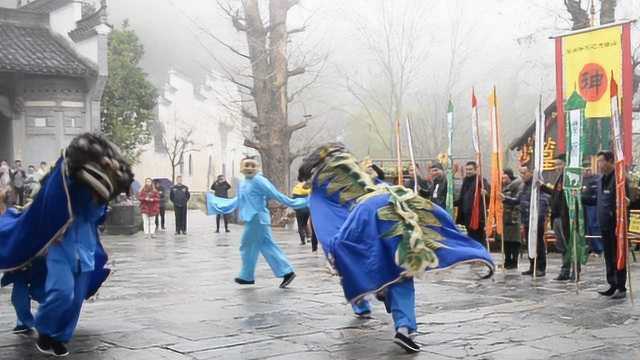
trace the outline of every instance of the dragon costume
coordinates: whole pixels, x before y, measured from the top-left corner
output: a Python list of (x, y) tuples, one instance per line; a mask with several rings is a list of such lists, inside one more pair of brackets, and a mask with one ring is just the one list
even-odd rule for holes
[(410, 334), (416, 331), (413, 278), (421, 278), (425, 272), (446, 269), (462, 263), (480, 263), (486, 266), (488, 278), (493, 273), (494, 265), (491, 256), (483, 246), (460, 232), (447, 212), (403, 186), (392, 186), (372, 179), (341, 143), (331, 143), (320, 147), (305, 158), (299, 170), (299, 178), (311, 181), (312, 189), (309, 204), (314, 227), (318, 238), (330, 262), (341, 277), (341, 282), (346, 299), (352, 304), (355, 312), (359, 314), (371, 312), (365, 297), (370, 293), (385, 301), (388, 312), (392, 313), (398, 334), (394, 340), (409, 352), (417, 351), (415, 344), (407, 340), (406, 332)]

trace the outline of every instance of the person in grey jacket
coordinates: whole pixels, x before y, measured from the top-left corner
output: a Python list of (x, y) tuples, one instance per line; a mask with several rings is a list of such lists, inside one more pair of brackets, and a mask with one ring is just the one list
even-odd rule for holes
[(187, 214), (188, 202), (190, 198), (190, 195), (188, 187), (182, 184), (182, 177), (177, 175), (176, 181), (176, 185), (173, 186), (170, 191), (170, 199), (173, 204), (174, 208), (176, 223), (176, 235), (182, 234), (186, 235), (187, 227)]
[(505, 204), (509, 204), (518, 205), (520, 212), (520, 220), (523, 227), (525, 237), (528, 237), (529, 226), (538, 226), (536, 254), (537, 260), (536, 269), (534, 269), (534, 259), (530, 257), (530, 268), (521, 275), (531, 275), (535, 272), (536, 277), (541, 277), (546, 275), (546, 248), (544, 240), (545, 220), (549, 207), (549, 195), (540, 192), (538, 211), (538, 224), (530, 224), (530, 208), (532, 192), (533, 171), (524, 165), (519, 171), (522, 182), (520, 190), (516, 197), (509, 197), (502, 194), (503, 200)]

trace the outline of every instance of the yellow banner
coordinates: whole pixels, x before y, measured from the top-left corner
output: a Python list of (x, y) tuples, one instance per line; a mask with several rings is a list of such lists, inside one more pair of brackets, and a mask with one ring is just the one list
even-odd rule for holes
[(622, 26), (617, 26), (563, 37), (564, 94), (566, 100), (575, 88), (587, 102), (585, 118), (607, 117), (611, 116), (609, 84), (612, 70), (616, 80), (621, 79), (622, 67)]

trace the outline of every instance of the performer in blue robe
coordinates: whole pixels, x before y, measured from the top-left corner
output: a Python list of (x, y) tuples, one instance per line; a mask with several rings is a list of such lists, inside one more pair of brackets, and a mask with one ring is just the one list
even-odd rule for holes
[[(42, 187), (32, 202), (22, 213), (8, 212), (0, 216), (0, 271), (7, 272), (1, 284), (22, 281), (15, 271), (30, 266), (32, 270), (29, 281), (33, 284), (44, 284), (44, 294), (30, 296), (41, 303), (35, 319), (35, 326), (39, 334), (36, 346), (39, 351), (56, 356), (64, 356), (68, 354), (65, 344), (72, 336), (78, 321), (82, 302), (95, 294), (110, 272), (105, 266), (108, 259), (99, 239), (97, 227), (104, 220), (108, 201), (120, 193), (128, 191), (133, 175), (128, 164), (120, 155), (116, 147), (98, 135), (84, 134), (75, 138), (50, 173), (42, 181)], [(37, 262), (43, 255), (46, 260)]]
[(483, 246), (459, 232), (453, 221), (446, 211), (401, 186), (391, 186), (372, 179), (342, 144), (332, 143), (319, 148), (305, 159), (299, 171), (299, 178), (312, 181), (312, 191), (309, 203), (316, 233), (326, 255), (339, 274), (346, 299), (351, 303), (355, 314), (368, 315), (372, 310), (366, 298), (370, 293), (383, 301), (388, 312), (392, 314), (396, 331), (394, 341), (408, 352), (417, 352), (421, 348), (411, 339), (417, 330), (415, 308), (414, 278), (421, 278), (426, 271), (444, 270), (461, 263), (477, 263), (486, 265), (486, 278), (493, 273), (494, 265), (491, 256)]
[(215, 197), (212, 193), (207, 193), (207, 206), (209, 215), (218, 214), (228, 214), (238, 208), (241, 221), (245, 222), (240, 248), (242, 263), (241, 271), (235, 281), (239, 284), (255, 284), (255, 269), (259, 253), (263, 255), (276, 277), (283, 278), (280, 288), (288, 286), (295, 277), (295, 272), (285, 255), (272, 238), (271, 225), (271, 216), (267, 206), (267, 200), (275, 200), (286, 206), (294, 208), (306, 208), (307, 198), (292, 199), (279, 192), (268, 179), (260, 173), (257, 161), (248, 157), (241, 162), (241, 172), (246, 178), (240, 184), (237, 197), (230, 199)]

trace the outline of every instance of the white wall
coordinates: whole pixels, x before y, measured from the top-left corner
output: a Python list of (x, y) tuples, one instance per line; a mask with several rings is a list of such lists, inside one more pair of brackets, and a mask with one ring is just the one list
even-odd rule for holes
[(76, 22), (82, 18), (82, 10), (80, 2), (73, 2), (56, 10), (55, 10), (50, 13), (50, 25), (52, 30), (67, 39), (71, 43), (73, 43), (67, 34), (76, 28)]
[[(253, 154), (253, 150), (246, 148), (243, 144), (244, 139), (240, 127), (223, 104), (229, 105), (234, 102), (225, 95), (233, 95), (234, 88), (228, 83), (209, 79), (204, 82), (209, 87), (201, 89), (200, 96), (196, 95), (193, 81), (175, 71), (169, 71), (169, 79), (164, 90), (164, 98), (170, 101), (166, 104), (160, 97), (158, 108), (158, 119), (164, 126), (166, 139), (171, 140), (175, 135), (180, 136), (190, 129), (194, 130), (191, 139), (194, 143), (191, 152), (185, 155), (184, 171), (180, 174), (180, 167), (176, 171), (176, 175), (182, 175), (184, 183), (194, 191), (206, 191), (217, 175), (224, 173), (230, 179), (239, 176), (239, 163), (246, 153)], [(153, 142), (146, 147), (139, 164), (134, 167), (136, 178), (140, 181), (147, 177), (162, 177), (171, 178), (171, 165), (166, 153), (155, 152)], [(189, 155), (191, 155), (192, 164), (191, 173), (189, 173)], [(229, 129), (225, 140), (223, 136), (224, 128)], [(211, 168), (209, 168), (209, 159), (211, 159)]]

